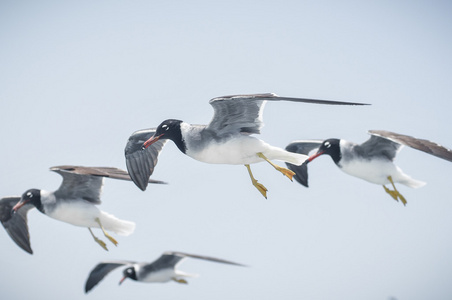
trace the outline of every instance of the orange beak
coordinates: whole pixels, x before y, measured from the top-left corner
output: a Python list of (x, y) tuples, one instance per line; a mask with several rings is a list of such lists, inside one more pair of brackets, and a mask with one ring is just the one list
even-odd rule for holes
[(159, 140), (164, 134), (161, 134), (157, 136), (155, 135), (153, 136), (143, 143), (142, 150), (146, 149), (147, 148), (151, 145)]
[(315, 154), (309, 157), (306, 161), (308, 163), (310, 162), (319, 156), (325, 153), (323, 152), (325, 151), (320, 151)]
[(28, 200), (22, 200), (20, 201), (13, 207), (11, 212), (14, 213), (18, 212), (16, 211), (18, 210), (30, 201)]
[(119, 282), (119, 284), (120, 286), (123, 282), (127, 277), (128, 276), (124, 276), (124, 278), (123, 276)]

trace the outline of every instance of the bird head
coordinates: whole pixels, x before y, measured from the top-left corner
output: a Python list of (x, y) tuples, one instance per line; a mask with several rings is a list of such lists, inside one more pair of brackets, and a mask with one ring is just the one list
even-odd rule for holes
[(331, 156), (333, 160), (337, 163), (340, 159), (340, 140), (338, 139), (327, 139), (322, 143), (317, 152), (317, 153), (311, 156), (307, 159), (307, 162), (310, 162), (321, 155), (326, 154)]
[(123, 273), (123, 277), (122, 278), (119, 282), (119, 285), (123, 283), (123, 281), (127, 278), (129, 278), (133, 280), (137, 280), (135, 268), (133, 267), (129, 267), (125, 269), (124, 269)]
[(21, 198), (17, 204), (12, 208), (12, 213), (15, 213), (19, 209), (30, 202), (32, 204), (39, 209), (41, 208), (41, 195), (40, 190), (36, 189), (30, 189), (28, 190), (22, 194)]
[(146, 141), (143, 144), (142, 148), (143, 150), (147, 148), (151, 145), (156, 142), (160, 139), (170, 139), (174, 141), (175, 142), (177, 142), (182, 139), (181, 130), (181, 125), (182, 121), (173, 119), (169, 119), (164, 121), (158, 126), (154, 135)]

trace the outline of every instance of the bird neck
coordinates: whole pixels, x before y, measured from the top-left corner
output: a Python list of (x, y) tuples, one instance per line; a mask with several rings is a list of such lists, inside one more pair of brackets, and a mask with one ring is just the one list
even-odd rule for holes
[(173, 140), (173, 141), (182, 153), (186, 154), (187, 149), (186, 146), (185, 142), (182, 138), (182, 137), (181, 135), (180, 139), (177, 139)]
[(183, 133), (181, 132), (184, 131), (186, 132), (190, 130), (190, 125), (184, 122), (181, 122), (179, 126), (179, 129), (174, 131), (171, 137), (171, 140), (175, 143), (178, 148), (182, 153), (186, 154), (187, 148)]
[(36, 199), (33, 204), (35, 205), (35, 206), (41, 213), (46, 214), (46, 211), (44, 207), (45, 204), (48, 208), (54, 206), (55, 202), (56, 204), (56, 199), (54, 193), (49, 191), (41, 190), (39, 199)]

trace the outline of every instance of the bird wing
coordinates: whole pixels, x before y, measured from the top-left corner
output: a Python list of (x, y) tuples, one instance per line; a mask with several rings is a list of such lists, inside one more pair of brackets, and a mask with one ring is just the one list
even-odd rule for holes
[(375, 157), (379, 157), (383, 156), (392, 161), (393, 161), (398, 152), (402, 148), (402, 144), (390, 140), (386, 138), (375, 135), (372, 134), (368, 140), (363, 143), (359, 145), (357, 144), (353, 146), (353, 150), (355, 153), (363, 158), (369, 159)]
[(166, 251), (159, 259), (159, 260), (163, 258), (165, 260), (171, 261), (172, 265), (174, 265), (174, 266), (178, 263), (183, 259), (187, 257), (205, 260), (214, 262), (227, 264), (241, 266), (245, 266), (242, 264), (226, 260), (208, 256), (204, 256), (200, 255), (178, 252)]
[[(297, 140), (287, 145), (285, 149), (290, 152), (308, 155), (312, 150), (319, 148), (323, 141), (319, 140)], [(289, 169), (296, 173), (294, 176), (295, 180), (304, 186), (308, 188), (308, 176), (307, 161), (299, 166), (294, 165), (289, 163), (286, 163)]]
[(420, 139), (409, 136), (387, 131), (379, 130), (371, 130), (368, 132), (374, 136), (378, 136), (392, 141), (401, 144), (405, 145), (410, 147), (427, 153), (438, 157), (452, 162), (452, 150), (442, 146), (438, 144), (424, 139)]
[[(59, 188), (55, 193), (56, 196), (66, 199), (71, 199), (82, 198), (95, 204), (100, 204), (101, 202), (100, 197), (103, 184), (103, 177), (124, 180), (132, 180), (126, 171), (117, 168), (109, 167), (89, 167), (65, 165), (66, 166), (57, 166), (49, 168), (63, 177), (63, 181)], [(163, 183), (165, 182), (154, 180), (148, 180), (152, 183)]]
[(206, 129), (214, 131), (219, 136), (227, 135), (235, 133), (254, 134), (259, 134), (263, 124), (263, 111), (266, 101), (287, 101), (319, 104), (340, 105), (367, 105), (361, 103), (343, 102), (335, 101), (300, 98), (281, 97), (270, 92), (265, 94), (259, 94), (239, 95), (225, 96), (213, 98), (208, 102), (214, 107), (214, 115), (211, 121), (208, 125)]
[(130, 136), (125, 148), (125, 156), (127, 169), (133, 181), (141, 190), (145, 191), (151, 176), (158, 161), (158, 156), (167, 140), (160, 140), (143, 150), (142, 149), (143, 143), (154, 135), (156, 128), (147, 129), (136, 131)]
[(59, 174), (64, 178), (59, 188), (55, 193), (56, 197), (64, 199), (74, 199), (81, 198), (92, 203), (97, 204), (101, 203), (100, 197), (103, 183), (103, 176), (98, 176), (90, 174), (90, 172), (95, 172), (95, 167), (91, 171), (89, 167), (70, 166), (56, 166), (49, 169)]
[(104, 261), (106, 262), (102, 262), (95, 266), (95, 268), (91, 271), (87, 280), (85, 284), (85, 293), (89, 292), (92, 288), (98, 284), (106, 275), (118, 267), (128, 265), (132, 265), (136, 262), (128, 261)]
[(21, 197), (5, 197), (0, 200), (0, 220), (3, 226), (8, 234), (17, 245), (28, 253), (33, 254), (30, 243), (30, 240), (27, 222), (27, 214), (30, 209), (35, 207), (31, 204), (26, 204), (20, 208), (17, 212), (12, 214), (12, 209), (16, 203), (20, 201)]

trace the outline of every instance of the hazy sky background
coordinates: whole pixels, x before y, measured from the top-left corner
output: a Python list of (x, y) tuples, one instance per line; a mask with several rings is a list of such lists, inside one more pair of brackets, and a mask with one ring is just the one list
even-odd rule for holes
[[(64, 164), (126, 168), (123, 150), (129, 136), (135, 130), (157, 126), (163, 119), (176, 118), (199, 124), (209, 123), (213, 111), (207, 101), (213, 97), (233, 94), (272, 92), (285, 96), (372, 103), (370, 107), (339, 107), (290, 103), (268, 103), (264, 115), (265, 125), (260, 137), (275, 146), (285, 147), (291, 140), (339, 137), (360, 143), (368, 139), (367, 129), (389, 130), (428, 139), (452, 148), (451, 120), (452, 102), (452, 3), (445, 1), (238, 1), (1, 1), (0, 6), (0, 127), (1, 146), (0, 196), (20, 195), (29, 188), (57, 189), (62, 179), (48, 168)], [(452, 230), (451, 163), (406, 147), (399, 154), (397, 162), (407, 174), (428, 184), (418, 190), (397, 185), (409, 203), (406, 207), (392, 200), (381, 187), (343, 174), (328, 156), (320, 158), (310, 165), (310, 189), (289, 181), (265, 163), (252, 166), (255, 177), (268, 188), (268, 201), (252, 186), (245, 166), (205, 165), (181, 154), (173, 143), (166, 144), (153, 177), (170, 182), (166, 185), (151, 186), (143, 193), (132, 183), (106, 179), (101, 209), (138, 225), (134, 234), (128, 237), (114, 235), (120, 244), (106, 252), (93, 242), (88, 230), (53, 220), (34, 210), (28, 214), (33, 256), (21, 251), (1, 228), (0, 282), (2, 299), (225, 299), (396, 299), (401, 300), (452, 299)], [(152, 261), (167, 249), (219, 257), (251, 266), (243, 268), (188, 259), (180, 269), (202, 275), (187, 284), (144, 284), (127, 280), (118, 288), (121, 271), (113, 272), (86, 296), (83, 289), (88, 274), (99, 261), (116, 259)]]

